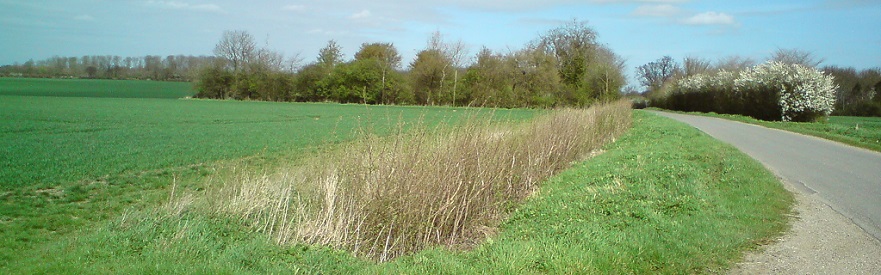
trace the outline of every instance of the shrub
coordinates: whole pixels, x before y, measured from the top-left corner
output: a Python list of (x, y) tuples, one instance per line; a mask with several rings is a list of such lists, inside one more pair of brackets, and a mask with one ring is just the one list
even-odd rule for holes
[(711, 112), (745, 115), (764, 120), (803, 121), (814, 121), (831, 114), (834, 105), (836, 85), (831, 75), (827, 75), (815, 69), (801, 65), (770, 61), (738, 73), (721, 71), (711, 75), (699, 74), (677, 80), (672, 90), (666, 97), (657, 100), (657, 106), (669, 109), (684, 111)]
[(736, 90), (748, 93), (755, 92), (766, 93), (770, 92), (779, 94), (779, 103), (782, 121), (814, 121), (822, 117), (828, 116), (833, 110), (835, 99), (835, 92), (838, 87), (835, 83), (833, 77), (813, 68), (795, 64), (788, 64), (772, 61), (747, 70), (741, 73), (739, 78), (735, 82)]

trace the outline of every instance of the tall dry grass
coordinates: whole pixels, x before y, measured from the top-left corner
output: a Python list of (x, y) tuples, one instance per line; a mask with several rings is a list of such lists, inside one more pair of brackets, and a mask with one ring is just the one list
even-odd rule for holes
[(223, 215), (231, 215), (247, 222), (256, 230), (267, 234), (280, 244), (299, 242), (325, 245), (348, 250), (355, 254), (383, 261), (431, 246), (466, 247), (487, 237), (504, 217), (507, 210), (536, 190), (541, 181), (569, 166), (571, 162), (583, 159), (630, 127), (630, 104), (624, 101), (585, 109), (564, 109), (554, 111), (525, 123), (513, 124), (491, 123), (475, 117), (462, 124), (437, 130), (420, 127), (404, 131), (402, 126), (391, 138), (365, 134), (358, 140), (333, 151), (308, 158), (300, 164), (282, 168), (277, 171), (253, 174), (243, 173), (214, 192), (209, 201), (210, 208)]

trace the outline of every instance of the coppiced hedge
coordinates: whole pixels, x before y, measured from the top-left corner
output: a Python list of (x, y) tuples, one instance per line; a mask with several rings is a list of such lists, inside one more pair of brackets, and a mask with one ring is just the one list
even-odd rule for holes
[(815, 121), (831, 114), (835, 101), (835, 92), (837, 87), (832, 76), (810, 67), (796, 64), (788, 64), (771, 61), (738, 73), (723, 71), (712, 74), (699, 74), (677, 80), (671, 91), (665, 96), (654, 100), (651, 105), (663, 108), (682, 111), (710, 112), (745, 115), (764, 120), (779, 121)]

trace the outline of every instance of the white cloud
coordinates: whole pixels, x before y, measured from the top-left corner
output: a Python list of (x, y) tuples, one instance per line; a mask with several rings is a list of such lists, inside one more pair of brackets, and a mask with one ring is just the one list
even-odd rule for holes
[(662, 4), (658, 5), (641, 5), (634, 10), (632, 14), (636, 16), (661, 17), (668, 17), (676, 15), (681, 13), (681, 9), (673, 5), (669, 4)]
[(75, 20), (82, 21), (94, 21), (95, 19), (95, 18), (89, 15), (85, 15), (79, 15), (74, 17)]
[(367, 18), (371, 16), (371, 12), (370, 11), (365, 9), (359, 12), (353, 14), (348, 18), (353, 19), (363, 19)]
[(282, 6), (282, 10), (291, 11), (296, 11), (298, 12), (303, 11), (307, 8), (303, 5), (302, 5), (290, 4), (292, 5), (287, 5), (283, 7)]
[(151, 6), (155, 6), (166, 9), (183, 10), (224, 13), (225, 11), (219, 6), (215, 4), (190, 4), (185, 2), (171, 1), (151, 1), (153, 0), (145, 2)]
[(732, 25), (736, 23), (735, 18), (729, 14), (718, 12), (703, 12), (705, 13), (700, 13), (682, 20), (682, 23), (690, 25)]

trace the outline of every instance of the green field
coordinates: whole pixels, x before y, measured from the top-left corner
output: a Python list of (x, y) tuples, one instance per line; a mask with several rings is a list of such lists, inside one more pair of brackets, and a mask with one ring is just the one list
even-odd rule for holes
[(0, 78), (0, 95), (44, 96), (59, 97), (93, 97), (116, 98), (180, 98), (193, 96), (195, 92), (192, 83), (184, 82), (168, 82), (133, 80), (104, 80), (82, 79), (43, 79), (21, 78)]
[[(466, 252), (439, 248), (431, 249), (380, 264), (325, 247), (301, 245), (279, 246), (238, 220), (174, 204), (182, 198), (212, 188), (210, 179), (230, 173), (261, 173), (277, 163), (295, 160), (306, 153), (316, 154), (358, 136), (361, 129), (381, 135), (403, 122), (433, 125), (491, 113), (496, 120), (519, 121), (531, 118), (542, 111), (526, 110), (492, 110), (436, 107), (410, 107), (126, 98), (14, 96), (0, 94), (0, 181), (0, 274), (67, 273), (481, 273), (689, 273), (720, 272), (740, 258), (742, 252), (766, 242), (785, 229), (791, 198), (772, 174), (747, 156), (686, 125), (635, 110), (633, 129), (597, 157), (584, 161), (543, 183), (539, 191), (513, 210), (495, 234)], [(69, 82), (76, 87), (84, 82)]]

